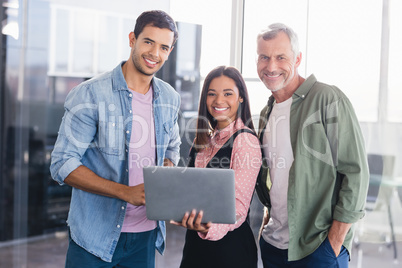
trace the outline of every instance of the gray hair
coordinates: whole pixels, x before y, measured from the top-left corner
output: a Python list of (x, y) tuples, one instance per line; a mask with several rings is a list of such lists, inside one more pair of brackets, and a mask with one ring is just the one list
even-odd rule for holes
[(297, 34), (293, 31), (293, 29), (281, 23), (275, 23), (270, 25), (269, 25), (267, 29), (263, 30), (257, 37), (257, 41), (261, 38), (266, 41), (274, 38), (279, 34), (277, 33), (283, 32), (287, 35), (290, 41), (292, 50), (294, 54), (295, 59), (300, 52), (299, 47), (299, 43)]

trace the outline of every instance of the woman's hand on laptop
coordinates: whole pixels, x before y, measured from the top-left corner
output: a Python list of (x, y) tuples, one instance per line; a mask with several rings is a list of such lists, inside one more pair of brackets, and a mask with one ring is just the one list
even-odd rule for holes
[(181, 222), (177, 222), (172, 220), (170, 223), (177, 226), (181, 226), (190, 230), (192, 230), (203, 233), (207, 233), (212, 224), (211, 222), (206, 223), (202, 223), (203, 211), (201, 210), (197, 216), (197, 212), (194, 208), (191, 213), (186, 212)]

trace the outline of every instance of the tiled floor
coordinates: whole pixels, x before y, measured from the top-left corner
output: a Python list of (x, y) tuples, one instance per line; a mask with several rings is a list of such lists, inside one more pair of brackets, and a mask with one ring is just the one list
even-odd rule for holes
[[(4, 247), (0, 248), (0, 268), (53, 268), (64, 267), (64, 260), (68, 244), (66, 232), (62, 232), (50, 237), (40, 240), (30, 242), (26, 244)], [(395, 262), (393, 256), (393, 250), (385, 245), (381, 244), (364, 243), (359, 246), (363, 250), (360, 254), (358, 249), (354, 248), (352, 259), (350, 263), (350, 268), (387, 268), (402, 267), (402, 256), (398, 258), (399, 262)], [(164, 257), (157, 254), (156, 261), (156, 268), (173, 268), (178, 267), (181, 259), (181, 251), (183, 246), (183, 242), (185, 230), (175, 226), (168, 225), (168, 232), (167, 249)], [(400, 254), (402, 254), (402, 242), (398, 242), (399, 249), (401, 249)], [(358, 257), (361, 253), (361, 258)]]
[[(364, 221), (360, 226), (361, 234), (359, 237), (361, 238), (359, 247), (354, 247), (352, 253), (352, 259), (350, 263), (350, 268), (387, 268), (402, 267), (402, 214), (398, 209), (394, 214), (394, 222), (398, 240), (397, 247), (399, 250), (396, 261), (393, 256), (393, 248), (388, 246), (383, 241), (389, 238), (389, 224), (387, 214), (382, 212), (368, 214)], [(65, 254), (68, 246), (67, 233), (64, 231), (45, 236), (31, 239), (24, 241), (14, 241), (10, 243), (0, 243), (0, 268), (55, 268), (64, 267)], [(167, 247), (164, 257), (157, 254), (156, 261), (156, 268), (173, 268), (178, 267), (181, 259), (182, 249), (184, 240), (185, 230), (182, 228), (167, 224)], [(257, 232), (261, 221), (261, 208), (259, 202), (253, 202), (250, 217), (253, 231)], [(374, 231), (369, 228), (374, 226)]]
[[(50, 235), (22, 241), (14, 241), (10, 243), (0, 243), (0, 268), (53, 268), (64, 267), (65, 256), (68, 245), (68, 239), (66, 231), (62, 231)], [(173, 225), (167, 224), (167, 245), (164, 257), (156, 253), (156, 268), (174, 268), (179, 266), (181, 259), (185, 233), (185, 229)], [(253, 230), (256, 236), (261, 222), (262, 212), (262, 207), (258, 200), (253, 200), (250, 211), (250, 219)]]

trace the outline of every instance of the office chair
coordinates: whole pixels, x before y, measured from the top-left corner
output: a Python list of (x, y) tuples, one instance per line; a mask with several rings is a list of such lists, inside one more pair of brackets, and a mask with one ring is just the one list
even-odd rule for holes
[[(386, 185), (388, 181), (392, 181), (393, 177), (393, 173), (394, 167), (395, 157), (391, 155), (368, 154), (367, 158), (368, 162), (370, 178), (365, 210), (369, 213), (372, 211), (377, 210), (381, 205), (385, 205), (387, 211), (391, 237), (388, 246), (392, 246), (394, 251), (394, 259), (397, 260), (397, 249), (396, 245), (392, 214), (390, 200), (383, 200), (379, 198), (380, 189), (382, 185)], [(354, 241), (354, 245), (359, 248), (360, 244), (360, 240), (363, 238), (359, 236), (357, 231)], [(386, 195), (382, 195), (382, 197), (386, 196), (388, 198), (392, 198), (392, 187), (384, 190), (389, 190)], [(362, 225), (359, 227), (363, 227)]]
[(366, 201), (366, 205), (365, 209), (368, 211), (373, 211), (377, 202), (379, 191), (381, 185), (383, 169), (383, 159), (381, 155), (373, 154), (369, 154), (367, 157), (369, 169), (370, 174), (369, 185)]

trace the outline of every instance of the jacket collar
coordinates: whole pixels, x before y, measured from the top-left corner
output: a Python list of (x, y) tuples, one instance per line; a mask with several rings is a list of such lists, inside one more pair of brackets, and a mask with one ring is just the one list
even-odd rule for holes
[[(300, 100), (304, 100), (313, 86), (317, 81), (317, 80), (313, 74), (311, 74), (298, 88), (292, 95), (293, 103)], [(259, 126), (259, 131), (258, 135), (262, 141), (263, 132), (265, 128), (275, 100), (273, 96), (274, 95), (271, 95), (268, 100), (267, 105), (263, 110), (260, 115)]]
[[(122, 71), (122, 67), (126, 61), (122, 61), (120, 64), (115, 67), (112, 71), (112, 89), (115, 90), (125, 90), (129, 91), (127, 84)], [(153, 77), (151, 81), (152, 86), (153, 90), (153, 98), (156, 99), (159, 97), (161, 91), (159, 87), (159, 81), (157, 78)]]
[(293, 94), (292, 98), (294, 102), (296, 99), (305, 99), (312, 87), (317, 81), (317, 80), (313, 74), (311, 74), (299, 87)]

